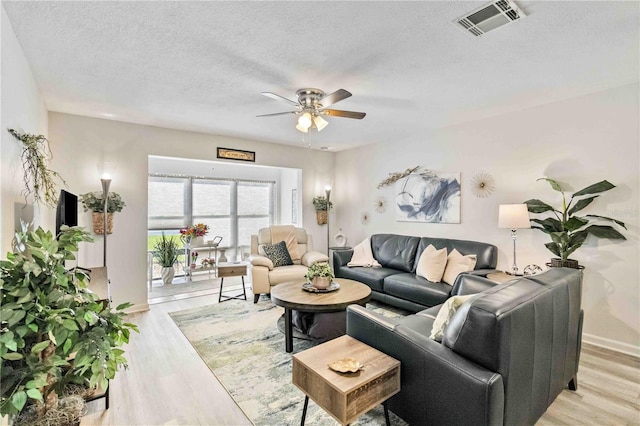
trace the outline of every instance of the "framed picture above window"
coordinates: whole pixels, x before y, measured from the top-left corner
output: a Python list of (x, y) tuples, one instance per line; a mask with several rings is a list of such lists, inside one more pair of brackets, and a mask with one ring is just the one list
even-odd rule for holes
[(255, 162), (255, 152), (249, 151), (238, 150), (218, 147), (217, 150), (217, 158), (226, 159), (245, 161), (251, 162)]

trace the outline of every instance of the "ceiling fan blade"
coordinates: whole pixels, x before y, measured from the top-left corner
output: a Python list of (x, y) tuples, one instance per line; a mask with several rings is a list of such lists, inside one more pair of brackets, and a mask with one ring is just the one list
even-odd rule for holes
[(258, 115), (255, 117), (261, 117), (274, 116), (292, 114), (297, 114), (301, 111), (290, 111), (286, 112), (274, 113), (268, 114)]
[(286, 102), (290, 104), (295, 106), (299, 106), (299, 103), (271, 92), (261, 92), (261, 94), (272, 99)]
[(357, 119), (363, 119), (366, 115), (366, 113), (360, 112), (347, 111), (341, 110), (325, 109), (320, 111), (323, 114), (332, 116), (348, 118)]
[(323, 97), (320, 102), (324, 108), (341, 101), (347, 98), (352, 96), (352, 94), (346, 90), (340, 89), (336, 91)]

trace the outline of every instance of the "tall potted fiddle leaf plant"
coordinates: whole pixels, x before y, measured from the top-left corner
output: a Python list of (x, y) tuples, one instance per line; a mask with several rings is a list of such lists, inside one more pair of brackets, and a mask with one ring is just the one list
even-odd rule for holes
[(530, 220), (534, 223), (531, 228), (537, 229), (549, 235), (551, 242), (545, 244), (546, 248), (559, 258), (551, 258), (551, 266), (558, 267), (568, 267), (579, 268), (578, 262), (568, 257), (582, 246), (589, 235), (598, 238), (616, 239), (627, 240), (623, 235), (611, 225), (604, 225), (600, 223), (611, 223), (626, 229), (625, 223), (609, 217), (590, 214), (579, 216), (577, 214), (597, 199), (603, 193), (616, 187), (612, 183), (604, 180), (586, 187), (570, 196), (567, 202), (567, 195), (558, 182), (549, 178), (540, 178), (539, 180), (547, 181), (554, 190), (562, 193), (562, 206), (554, 207), (538, 199), (532, 199), (525, 201), (530, 213), (541, 216)]

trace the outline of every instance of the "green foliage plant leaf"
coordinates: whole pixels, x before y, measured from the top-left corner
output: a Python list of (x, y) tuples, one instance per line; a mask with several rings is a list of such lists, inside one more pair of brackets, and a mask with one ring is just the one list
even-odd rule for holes
[[(0, 264), (1, 317), (0, 354), (2, 365), (0, 372), (0, 415), (14, 415), (31, 405), (36, 405), (39, 415), (44, 415), (57, 399), (49, 396), (59, 393), (67, 384), (77, 383), (98, 385), (108, 378), (113, 378), (118, 368), (128, 366), (120, 346), (129, 339), (131, 329), (137, 332), (137, 327), (124, 322), (124, 312), (104, 306), (86, 286), (90, 276), (78, 270), (67, 270), (65, 260), (74, 258), (80, 243), (92, 241), (88, 233), (81, 228), (63, 226), (58, 237), (40, 228), (34, 231), (23, 230), (16, 235), (16, 247)], [(70, 363), (67, 359), (75, 353), (75, 357)]]
[(554, 190), (562, 194), (562, 208), (556, 208), (538, 199), (532, 199), (525, 201), (529, 212), (535, 215), (545, 215), (541, 217), (535, 217), (530, 220), (535, 224), (532, 229), (537, 229), (549, 235), (552, 241), (544, 246), (555, 255), (565, 260), (583, 245), (589, 235), (596, 238), (619, 239), (623, 240), (627, 238), (612, 226), (596, 224), (600, 221), (609, 221), (625, 229), (625, 224), (618, 220), (603, 216), (589, 214), (584, 216), (577, 216), (576, 214), (591, 205), (601, 195), (592, 195), (603, 193), (616, 187), (609, 182), (604, 180), (588, 186), (572, 195), (567, 204), (565, 193), (558, 182), (549, 178), (541, 178), (537, 181), (543, 180), (549, 183)]

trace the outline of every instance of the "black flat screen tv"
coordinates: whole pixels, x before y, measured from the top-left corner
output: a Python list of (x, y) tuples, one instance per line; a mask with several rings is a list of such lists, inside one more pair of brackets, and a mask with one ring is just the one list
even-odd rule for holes
[(63, 225), (74, 226), (78, 226), (78, 197), (75, 195), (65, 190), (61, 190), (56, 211), (56, 235), (60, 233), (60, 227)]

